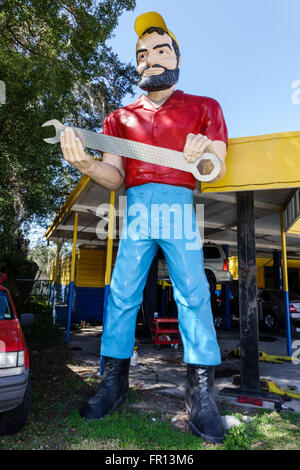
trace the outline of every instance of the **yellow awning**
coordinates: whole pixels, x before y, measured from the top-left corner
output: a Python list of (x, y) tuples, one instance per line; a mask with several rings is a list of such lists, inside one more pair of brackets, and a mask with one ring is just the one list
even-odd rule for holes
[(292, 188), (300, 186), (300, 131), (295, 132), (281, 133), (246, 137), (229, 139), (228, 153), (226, 159), (226, 163), (227, 169), (225, 177), (215, 183), (203, 183), (201, 186), (201, 192), (224, 192), (271, 189)]

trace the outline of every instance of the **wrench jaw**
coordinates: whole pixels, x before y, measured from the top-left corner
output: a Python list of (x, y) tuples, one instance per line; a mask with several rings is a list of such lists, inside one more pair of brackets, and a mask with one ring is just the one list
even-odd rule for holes
[[(214, 155), (206, 152), (200, 157), (194, 165), (194, 168), (192, 173), (197, 180), (201, 182), (209, 182), (215, 179), (218, 174), (219, 174), (220, 168), (220, 163), (217, 157)], [(198, 169), (199, 163), (200, 165), (201, 160), (210, 160), (214, 166), (214, 167), (210, 174), (206, 175), (202, 175)]]
[(58, 143), (60, 140), (60, 136), (65, 127), (61, 122), (55, 119), (53, 119), (46, 122), (41, 126), (44, 127), (53, 125), (55, 127), (56, 135), (53, 137), (49, 138), (45, 138), (43, 139), (46, 143), (53, 144)]
[(57, 137), (50, 138), (46, 138), (42, 139), (47, 143), (52, 144), (58, 143), (60, 139), (58, 138), (60, 137), (55, 136)]

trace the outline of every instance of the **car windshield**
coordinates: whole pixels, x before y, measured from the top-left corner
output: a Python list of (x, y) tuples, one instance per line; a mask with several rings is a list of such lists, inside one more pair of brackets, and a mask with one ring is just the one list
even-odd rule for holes
[(14, 316), (7, 293), (5, 291), (1, 290), (0, 291), (0, 321), (3, 320), (9, 320), (14, 318)]
[[(263, 290), (261, 291), (262, 295), (262, 298), (265, 300), (276, 300), (276, 299), (280, 300), (284, 300), (284, 295), (285, 295), (283, 290)], [(292, 292), (289, 292), (289, 301), (298, 301), (300, 300), (300, 296), (299, 295)]]
[(289, 292), (289, 300), (292, 301), (300, 301), (300, 297), (299, 295), (292, 292)]

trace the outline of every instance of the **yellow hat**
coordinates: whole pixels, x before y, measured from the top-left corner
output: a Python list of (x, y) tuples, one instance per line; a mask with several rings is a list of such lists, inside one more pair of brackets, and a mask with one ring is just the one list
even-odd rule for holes
[(175, 41), (179, 47), (178, 41), (177, 40), (174, 34), (168, 29), (164, 20), (160, 14), (156, 12), (147, 12), (137, 17), (134, 27), (137, 34), (139, 38), (140, 38), (147, 29), (153, 27), (158, 27), (162, 29), (168, 33)]

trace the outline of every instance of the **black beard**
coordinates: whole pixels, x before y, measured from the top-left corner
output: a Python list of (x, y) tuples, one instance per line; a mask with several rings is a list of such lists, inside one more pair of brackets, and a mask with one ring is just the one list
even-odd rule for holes
[(140, 76), (138, 84), (140, 88), (148, 92), (165, 90), (171, 87), (177, 83), (179, 78), (179, 69), (177, 66), (174, 70), (165, 69), (163, 73), (159, 75), (145, 76), (144, 75), (145, 70)]

